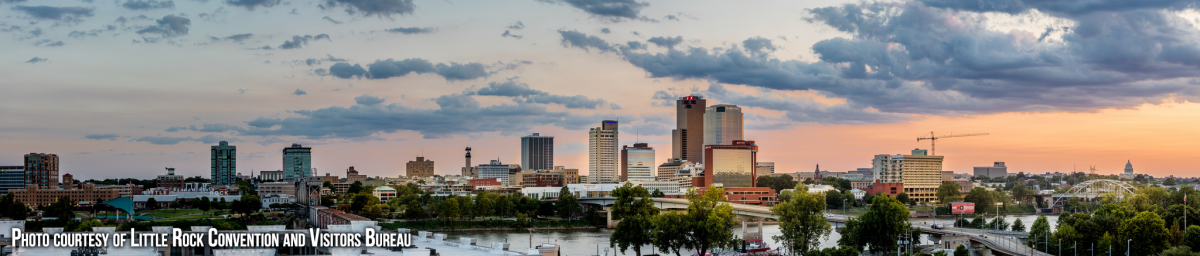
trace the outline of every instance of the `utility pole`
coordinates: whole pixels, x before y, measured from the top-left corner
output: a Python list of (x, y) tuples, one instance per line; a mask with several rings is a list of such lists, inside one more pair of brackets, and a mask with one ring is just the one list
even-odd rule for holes
[(1128, 241), (1127, 239), (1127, 251), (1126, 256), (1130, 256), (1131, 255), (1130, 252), (1130, 244), (1132, 240), (1133, 239), (1129, 239)]

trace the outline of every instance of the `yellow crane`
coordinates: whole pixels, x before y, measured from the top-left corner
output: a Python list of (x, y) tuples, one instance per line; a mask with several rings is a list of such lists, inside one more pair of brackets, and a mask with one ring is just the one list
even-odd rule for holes
[(917, 140), (918, 142), (924, 140), (931, 140), (931, 155), (936, 155), (936, 141), (939, 139), (948, 138), (961, 137), (976, 136), (989, 135), (989, 133), (980, 133), (958, 134), (938, 135), (931, 131), (929, 137), (918, 137)]

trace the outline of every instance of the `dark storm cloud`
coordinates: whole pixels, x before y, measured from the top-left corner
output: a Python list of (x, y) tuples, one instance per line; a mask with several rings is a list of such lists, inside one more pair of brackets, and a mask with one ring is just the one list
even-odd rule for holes
[(639, 13), (641, 9), (649, 5), (647, 2), (638, 2), (634, 0), (545, 0), (541, 2), (560, 3), (565, 3), (573, 7), (577, 8), (595, 16), (620, 19), (619, 18), (637, 19), (641, 18)]
[(253, 10), (257, 7), (271, 7), (280, 3), (280, 0), (225, 0), (224, 3), (231, 5), (243, 7), (249, 10)]
[(118, 135), (114, 134), (89, 134), (84, 136), (85, 139), (98, 140), (114, 140), (119, 137)]
[[(1034, 33), (1020, 30), (996, 31), (989, 29), (986, 16), (964, 11), (929, 7), (917, 2), (900, 3), (869, 2), (808, 10), (807, 21), (827, 25), (852, 37), (822, 40), (811, 47), (819, 61), (782, 60), (772, 56), (775, 46), (767, 39), (756, 37), (743, 41), (741, 47), (709, 50), (703, 48), (671, 49), (664, 53), (649, 53), (623, 49), (619, 52), (626, 61), (646, 71), (650, 77), (707, 80), (725, 84), (747, 85), (778, 90), (816, 90), (827, 96), (847, 99), (846, 107), (872, 118), (883, 118), (861, 110), (872, 108), (884, 114), (905, 113), (948, 115), (1035, 111), (1089, 111), (1113, 107), (1121, 108), (1168, 100), (1200, 100), (1200, 88), (1192, 84), (1200, 78), (1200, 32), (1187, 21), (1169, 12), (1136, 7), (1120, 12), (1086, 13), (1071, 17), (1075, 26), (1064, 30), (1061, 41), (1049, 42)], [(595, 37), (586, 39), (580, 34), (563, 33), (564, 44), (585, 49), (610, 45), (605, 41)], [(814, 115), (794, 119), (827, 122), (818, 110)]]
[(561, 42), (564, 47), (575, 47), (589, 51), (593, 48), (605, 52), (616, 51), (617, 49), (606, 41), (595, 36), (589, 36), (583, 33), (573, 30), (569, 31), (559, 30), (558, 31), (563, 38)]
[(330, 37), (326, 34), (320, 34), (315, 36), (311, 35), (303, 35), (305, 36), (294, 35), (291, 40), (287, 40), (281, 45), (277, 48), (284, 49), (295, 49), (300, 48), (304, 45), (306, 45), (310, 40), (314, 41), (323, 39), (331, 41)]
[(30, 64), (34, 64), (44, 62), (48, 62), (48, 59), (46, 58), (34, 57), (29, 60), (24, 62), (25, 63)]
[(648, 48), (648, 45), (642, 43), (637, 41), (629, 41), (625, 47), (626, 47), (631, 50), (644, 50)]
[(345, 6), (345, 11), (349, 14), (359, 14), (366, 16), (391, 17), (393, 15), (405, 15), (412, 14), (415, 8), (412, 0), (326, 0), (322, 6), (324, 8), (332, 8), (341, 6)]
[[(385, 104), (373, 96), (355, 98), (357, 104), (347, 107), (335, 106), (313, 110), (290, 111), (296, 117), (278, 118), (261, 117), (246, 123), (253, 127), (240, 135), (273, 136), (302, 136), (312, 139), (339, 138), (362, 138), (383, 133), (393, 133), (399, 131), (415, 131), (430, 139), (445, 138), (468, 133), (493, 132), (510, 135), (524, 133), (536, 126), (551, 125), (576, 130), (598, 125), (605, 118), (620, 118), (616, 116), (593, 116), (573, 114), (565, 111), (550, 111), (538, 104), (520, 103), (483, 106), (470, 95), (452, 94), (433, 98), (438, 107), (431, 109), (410, 107), (399, 103)], [(619, 117), (623, 120), (635, 120), (631, 117)]]
[(436, 30), (431, 27), (423, 27), (425, 28), (417, 27), (400, 27), (398, 28), (394, 28), (385, 30), (385, 31), (395, 33), (400, 33), (408, 35), (409, 34), (425, 34), (432, 33)]
[(170, 0), (165, 1), (149, 0), (129, 0), (122, 4), (122, 7), (133, 10), (141, 10), (164, 9), (175, 8), (174, 2)]
[(542, 91), (530, 88), (527, 84), (518, 82), (514, 79), (508, 79), (507, 81), (501, 82), (492, 82), (486, 87), (480, 89), (472, 93), (475, 95), (512, 97), (514, 102), (525, 103), (558, 104), (571, 109), (595, 109), (605, 105), (606, 101), (602, 99), (592, 99), (582, 95), (569, 96), (552, 94)]
[(903, 114), (884, 113), (870, 110), (865, 106), (860, 106), (849, 104), (827, 105), (808, 99), (774, 97), (768, 92), (761, 95), (751, 95), (727, 90), (721, 85), (717, 83), (711, 83), (705, 94), (711, 100), (715, 100), (723, 103), (732, 104), (744, 107), (754, 107), (785, 112), (784, 117), (792, 122), (801, 123), (843, 124), (856, 125), (883, 124), (907, 121), (912, 118)]
[(21, 11), (35, 18), (44, 19), (66, 21), (76, 21), (82, 17), (89, 17), (93, 16), (93, 8), (75, 7), (62, 7), (40, 6), (14, 6), (13, 10)]
[(165, 16), (161, 19), (157, 20), (157, 26), (148, 27), (144, 29), (137, 31), (138, 34), (157, 34), (163, 37), (172, 37), (182, 35), (186, 35), (189, 31), (188, 26), (190, 26), (190, 19), (178, 16), (172, 14)]
[(434, 64), (427, 60), (418, 58), (412, 58), (403, 60), (388, 59), (384, 60), (378, 60), (371, 64), (365, 69), (357, 64), (339, 63), (332, 65), (329, 69), (329, 74), (341, 78), (353, 78), (357, 77), (373, 79), (384, 79), (403, 76), (413, 73), (421, 74), (426, 73), (435, 73), (448, 80), (471, 80), (489, 75), (486, 66), (481, 63), (473, 62), (464, 64), (453, 62), (449, 64), (440, 63)]
[(683, 42), (682, 36), (677, 36), (673, 38), (671, 37), (653, 37), (648, 40), (647, 41), (656, 45), (660, 47), (672, 49), (677, 45)]

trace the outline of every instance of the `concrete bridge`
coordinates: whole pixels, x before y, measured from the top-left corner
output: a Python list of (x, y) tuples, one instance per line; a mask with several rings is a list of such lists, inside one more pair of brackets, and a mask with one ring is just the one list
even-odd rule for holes
[[(1038, 256), (1053, 256), (1050, 254), (1038, 251), (1024, 244), (1020, 239), (1009, 236), (993, 234), (986, 230), (957, 228), (935, 229), (923, 224), (913, 224), (913, 228), (919, 228), (923, 233), (947, 236), (966, 236), (974, 243), (984, 245), (993, 252), (1013, 256), (1025, 255)], [(759, 231), (757, 235), (761, 236), (761, 219), (778, 219), (776, 215), (772, 214), (768, 206), (737, 204), (730, 204), (734, 212), (743, 222), (743, 233), (746, 228), (745, 223), (753, 219), (759, 219)], [(688, 199), (666, 198), (652, 198), (656, 207), (665, 210), (686, 210), (689, 204)], [(580, 204), (600, 206), (607, 212), (615, 202), (616, 198), (579, 198)], [(829, 222), (844, 224), (849, 217), (838, 214), (827, 214), (826, 218)], [(608, 218), (611, 229), (617, 223), (612, 220), (610, 211)]]

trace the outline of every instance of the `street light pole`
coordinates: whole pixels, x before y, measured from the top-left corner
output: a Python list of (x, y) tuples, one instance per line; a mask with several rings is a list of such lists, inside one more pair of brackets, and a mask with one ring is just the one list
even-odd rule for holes
[(1128, 241), (1127, 239), (1127, 251), (1126, 256), (1130, 256), (1131, 255), (1130, 252), (1130, 244), (1132, 240), (1133, 239), (1129, 239)]

